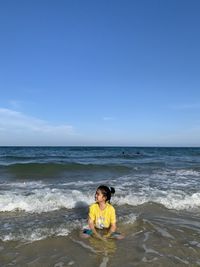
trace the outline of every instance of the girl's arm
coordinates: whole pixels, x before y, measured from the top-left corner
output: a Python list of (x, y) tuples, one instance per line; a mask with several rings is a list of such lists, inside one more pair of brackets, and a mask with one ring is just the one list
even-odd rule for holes
[(116, 232), (116, 227), (117, 229), (116, 224), (116, 215), (114, 207), (112, 206), (111, 210), (110, 211), (110, 221), (111, 221), (110, 225), (109, 230), (105, 237), (110, 237), (112, 233)]
[(116, 224), (117, 223), (115, 223), (111, 224), (111, 225), (108, 232), (105, 236), (106, 237), (110, 237), (111, 234), (115, 232), (116, 232), (116, 227), (117, 229)]
[(106, 240), (99, 234), (97, 233), (99, 232), (97, 232), (93, 221), (89, 218), (88, 222), (89, 226), (89, 227), (92, 231), (94, 236), (102, 240)]
[(117, 227), (116, 228), (116, 223), (112, 223), (114, 224), (111, 224), (109, 231), (110, 234), (114, 232), (115, 232)]

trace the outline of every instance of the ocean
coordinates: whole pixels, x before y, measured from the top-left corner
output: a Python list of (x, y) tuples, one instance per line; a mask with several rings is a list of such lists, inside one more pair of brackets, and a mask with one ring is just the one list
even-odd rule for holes
[[(66, 266), (95, 267), (164, 266), (200, 266), (200, 148), (117, 147), (0, 147), (0, 266), (25, 266), (32, 267), (43, 266), (62, 267)], [(125, 238), (121, 240), (109, 240), (105, 242), (94, 238), (84, 239), (80, 236), (81, 229), (87, 225), (88, 206), (94, 202), (94, 195), (97, 187), (102, 184), (113, 186), (116, 192), (111, 201), (116, 210), (118, 231), (124, 234)]]

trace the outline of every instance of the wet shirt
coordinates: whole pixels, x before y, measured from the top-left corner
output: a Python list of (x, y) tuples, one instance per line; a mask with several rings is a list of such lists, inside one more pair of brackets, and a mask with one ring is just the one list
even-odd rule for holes
[(94, 223), (96, 228), (102, 229), (105, 228), (109, 228), (111, 224), (117, 223), (116, 222), (116, 216), (114, 207), (111, 204), (107, 203), (105, 209), (103, 210), (100, 209), (98, 203), (95, 203), (91, 205), (89, 209), (89, 217)]

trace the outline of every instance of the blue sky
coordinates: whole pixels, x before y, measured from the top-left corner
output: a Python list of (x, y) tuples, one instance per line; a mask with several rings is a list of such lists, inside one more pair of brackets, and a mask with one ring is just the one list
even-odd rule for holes
[(1, 0), (0, 5), (0, 145), (97, 145), (142, 146), (200, 146), (200, 18), (199, 14), (200, 6), (200, 0), (171, 0), (166, 1), (156, 0), (83, 0), (61, 0), (57, 1), (47, 0), (11, 1)]

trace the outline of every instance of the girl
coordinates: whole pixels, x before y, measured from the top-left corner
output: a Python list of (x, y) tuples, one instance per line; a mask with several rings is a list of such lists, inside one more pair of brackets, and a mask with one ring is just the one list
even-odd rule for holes
[[(92, 235), (100, 239), (106, 240), (105, 239), (106, 237), (110, 237), (114, 238), (121, 239), (121, 234), (116, 232), (116, 216), (114, 207), (110, 204), (111, 195), (115, 193), (115, 189), (112, 187), (108, 187), (104, 185), (102, 185), (97, 188), (95, 195), (95, 199), (96, 203), (92, 204), (89, 208), (89, 216), (88, 221), (89, 229), (84, 229), (83, 232), (87, 238)], [(105, 229), (106, 230), (106, 234), (102, 237), (100, 233), (99, 229), (103, 230)]]

